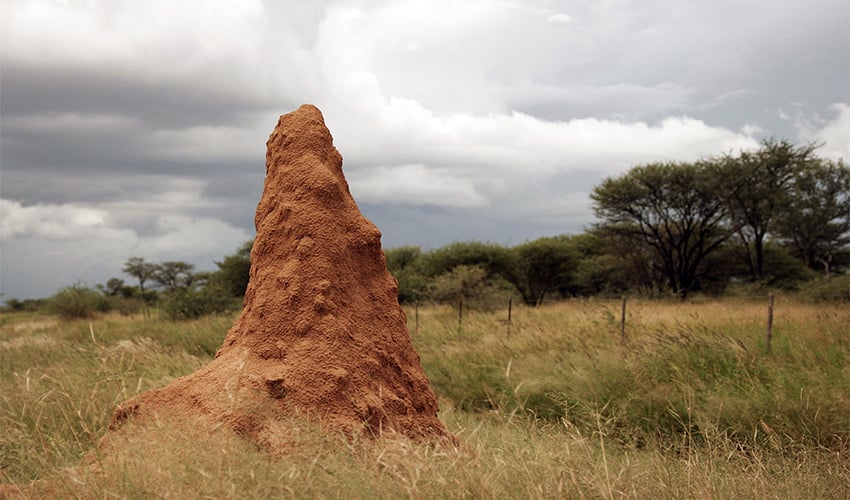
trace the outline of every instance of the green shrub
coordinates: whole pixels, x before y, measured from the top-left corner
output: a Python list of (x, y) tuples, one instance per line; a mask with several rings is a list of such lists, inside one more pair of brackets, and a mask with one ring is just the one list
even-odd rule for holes
[(97, 312), (108, 312), (110, 309), (110, 304), (107, 298), (97, 291), (80, 284), (76, 284), (62, 289), (48, 300), (48, 311), (67, 319), (82, 318), (93, 318)]
[(451, 270), (437, 277), (429, 283), (427, 291), (428, 297), (432, 300), (439, 303), (455, 304), (462, 300), (465, 306), (480, 309), (488, 310), (501, 305), (505, 303), (509, 294), (510, 285), (494, 276), (488, 277), (487, 271), (479, 266), (458, 265)]
[(838, 275), (840, 276), (823, 277), (812, 280), (804, 284), (800, 288), (800, 295), (803, 300), (816, 303), (827, 302), (850, 302), (850, 274)]
[(142, 298), (117, 296), (110, 299), (112, 310), (118, 311), (121, 315), (128, 316), (140, 313), (144, 308), (145, 304)]
[(202, 288), (198, 289), (191, 288), (183, 289), (177, 289), (163, 295), (160, 301), (160, 307), (167, 317), (171, 319), (192, 319), (215, 313), (222, 313), (238, 309), (242, 299), (233, 297), (226, 288), (216, 284), (208, 284)]
[(424, 296), (427, 285), (427, 279), (420, 269), (420, 260), (421, 252), (419, 247), (411, 246), (404, 246), (385, 250), (385, 254), (387, 269), (398, 281), (398, 299), (400, 304), (406, 304), (415, 303)]
[(47, 299), (27, 299), (21, 300), (14, 298), (6, 300), (5, 306), (2, 310), (9, 312), (34, 312), (42, 310), (47, 306)]

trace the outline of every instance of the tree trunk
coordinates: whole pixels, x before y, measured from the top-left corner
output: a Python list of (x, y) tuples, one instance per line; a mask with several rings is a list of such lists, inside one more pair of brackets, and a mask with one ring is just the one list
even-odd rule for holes
[(757, 270), (756, 278), (761, 280), (764, 276), (764, 234), (760, 235), (757, 235), (754, 240), (754, 244), (756, 257), (756, 272)]

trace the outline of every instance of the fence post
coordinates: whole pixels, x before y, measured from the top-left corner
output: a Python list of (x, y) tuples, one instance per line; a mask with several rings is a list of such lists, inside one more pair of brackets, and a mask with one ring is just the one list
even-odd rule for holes
[(418, 336), (420, 328), (419, 315), (419, 300), (417, 300), (415, 304), (415, 335), (417, 335)]
[(507, 327), (507, 337), (510, 337), (511, 326), (512, 316), (512, 297), (513, 296), (509, 297), (508, 306)]
[(461, 332), (462, 328), (463, 305), (463, 299), (461, 298), (459, 299), (458, 308), (458, 332)]
[(627, 300), (627, 296), (622, 296), (621, 320), (620, 324), (621, 342), (624, 344), (626, 340), (626, 320)]
[(771, 352), (772, 330), (773, 326), (774, 302), (774, 296), (771, 292), (768, 297), (768, 312), (766, 334), (766, 351), (769, 355)]

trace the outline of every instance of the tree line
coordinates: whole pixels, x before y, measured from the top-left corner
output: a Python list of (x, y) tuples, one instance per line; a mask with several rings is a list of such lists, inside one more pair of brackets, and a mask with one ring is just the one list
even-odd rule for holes
[[(540, 238), (512, 247), (477, 242), (452, 244), (426, 253), (414, 246), (387, 250), (387, 267), (398, 278), (402, 303), (424, 299), (447, 300), (471, 299), (498, 288), (517, 293), (527, 305), (538, 305), (547, 298), (629, 293), (684, 298), (695, 292), (718, 295), (737, 285), (793, 289), (815, 278), (842, 274), (846, 280), (850, 257), (850, 169), (842, 162), (817, 157), (815, 144), (800, 146), (772, 139), (764, 141), (758, 150), (723, 155), (692, 162), (669, 162), (640, 165), (619, 176), (605, 178), (590, 194), (598, 222), (582, 234)], [(847, 300), (850, 287), (839, 284), (834, 289)]]
[(638, 285), (664, 289), (683, 298), (692, 292), (727, 284), (732, 279), (769, 283), (796, 273), (803, 279), (807, 270), (828, 275), (847, 271), (850, 254), (850, 169), (841, 161), (835, 162), (816, 156), (816, 145), (796, 146), (786, 141), (767, 140), (758, 150), (725, 155), (692, 163), (659, 163), (640, 166), (619, 177), (605, 179), (591, 194), (596, 214), (600, 220), (595, 229), (613, 246), (627, 247), (625, 251), (616, 252), (626, 265), (642, 277)]
[(48, 299), (6, 300), (6, 309), (14, 311), (45, 310), (67, 318), (91, 317), (97, 313), (115, 311), (125, 314), (147, 314), (152, 307), (171, 319), (188, 319), (215, 313), (228, 312), (239, 308), (247, 287), (250, 265), (250, 251), (253, 244), (250, 240), (237, 249), (235, 253), (215, 262), (217, 270), (210, 272), (197, 272), (192, 264), (181, 261), (151, 262), (142, 257), (130, 257), (123, 265), (122, 272), (130, 281), (115, 277), (93, 287), (78, 283), (64, 288)]
[[(842, 162), (819, 158), (816, 145), (798, 145), (773, 139), (764, 141), (757, 150), (717, 156), (693, 162), (663, 162), (636, 166), (624, 174), (604, 179), (590, 194), (597, 222), (580, 234), (544, 237), (513, 246), (477, 241), (457, 242), (427, 251), (412, 245), (385, 250), (387, 268), (398, 280), (400, 303), (427, 301), (456, 303), (461, 300), (474, 308), (500, 303), (508, 296), (516, 296), (529, 306), (564, 297), (633, 294), (685, 298), (696, 292), (720, 296), (732, 287), (793, 289), (814, 281), (834, 284), (824, 289), (844, 300), (850, 299), (850, 168)], [(141, 257), (129, 257), (121, 270), (133, 283), (115, 277), (92, 289), (78, 284), (59, 291), (47, 304), (63, 304), (72, 311), (86, 303), (88, 310), (118, 309), (123, 312), (137, 312), (154, 305), (172, 318), (188, 318), (237, 308), (248, 284), (251, 240), (218, 263), (214, 272), (195, 272), (193, 265), (181, 261), (149, 262)], [(23, 309), (46, 304), (8, 299), (6, 308)]]

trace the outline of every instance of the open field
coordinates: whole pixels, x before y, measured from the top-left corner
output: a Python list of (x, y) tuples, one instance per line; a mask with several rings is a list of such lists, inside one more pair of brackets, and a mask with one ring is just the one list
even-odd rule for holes
[[(732, 300), (679, 303), (629, 301), (624, 345), (620, 338), (620, 301), (575, 300), (534, 309), (515, 307), (509, 335), (504, 312), (465, 312), (459, 331), (457, 311), (445, 306), (422, 307), (413, 341), (440, 400), (441, 418), (463, 443), (458, 449), (387, 438), (375, 441), (352, 439), (307, 429), (286, 456), (271, 458), (234, 437), (203, 429), (147, 429), (106, 453), (97, 448), (115, 406), (127, 398), (197, 369), (212, 358), (234, 317), (210, 317), (188, 322), (106, 316), (94, 321), (62, 322), (46, 315), (6, 314), (0, 320), (0, 481), (6, 495), (23, 497), (216, 498), (456, 497), (691, 498), (698, 497), (849, 498), (850, 486), (850, 306), (812, 305), (781, 297), (776, 300), (772, 352), (765, 353), (766, 301)], [(411, 333), (415, 332), (415, 312), (408, 308)]]

